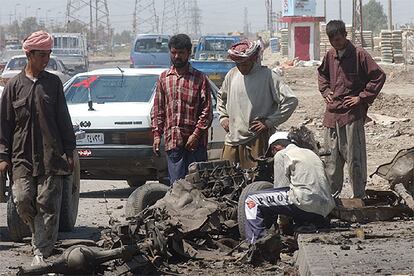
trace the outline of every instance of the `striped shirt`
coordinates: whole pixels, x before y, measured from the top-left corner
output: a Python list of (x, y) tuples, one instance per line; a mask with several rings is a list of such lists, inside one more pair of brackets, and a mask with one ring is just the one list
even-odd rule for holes
[(157, 84), (153, 107), (151, 113), (151, 125), (154, 138), (159, 138), (164, 134), (165, 146), (166, 151), (185, 145), (190, 135), (195, 134), (199, 139), (200, 146), (207, 146), (207, 131), (211, 124), (212, 120), (212, 111), (211, 88), (206, 75), (195, 69), (189, 65), (188, 71), (182, 75), (179, 75), (173, 66), (161, 74)]

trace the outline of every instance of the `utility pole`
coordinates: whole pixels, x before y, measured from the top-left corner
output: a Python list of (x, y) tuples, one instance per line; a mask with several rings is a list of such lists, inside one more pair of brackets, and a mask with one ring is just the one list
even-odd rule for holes
[(393, 30), (393, 26), (392, 13), (392, 0), (388, 0), (388, 30)]
[(351, 30), (352, 34), (351, 32), (352, 39), (351, 37), (352, 43), (356, 44), (355, 43), (355, 31), (354, 31), (356, 27), (356, 0), (352, 0), (352, 29)]
[(339, 19), (342, 20), (342, 2), (343, 1), (339, 0)]
[(90, 4), (89, 8), (90, 14), (89, 31), (89, 43), (92, 45), (94, 45), (93, 40), (93, 4), (92, 0), (90, 0)]
[(327, 20), (327, 13), (326, 0), (324, 0), (324, 13), (325, 23)]
[(265, 0), (266, 13), (267, 19), (267, 31), (272, 32), (272, 9), (272, 0)]
[(249, 28), (248, 15), (248, 11), (247, 7), (244, 7), (244, 21), (243, 30), (244, 36), (248, 37), (249, 35)]

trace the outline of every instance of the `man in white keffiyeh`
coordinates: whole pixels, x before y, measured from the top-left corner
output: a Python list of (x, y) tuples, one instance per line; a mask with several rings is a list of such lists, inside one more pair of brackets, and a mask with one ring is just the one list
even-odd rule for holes
[(240, 163), (242, 168), (250, 168), (256, 166), (256, 163), (248, 157), (247, 147), (251, 148), (251, 153), (253, 157), (258, 157), (264, 155), (267, 148), (267, 142), (270, 135), (274, 132), (276, 127), (287, 120), (291, 116), (297, 105), (297, 100), (288, 86), (282, 81), (280, 76), (273, 72), (269, 68), (262, 66), (258, 58), (260, 46), (257, 41), (245, 40), (235, 44), (228, 50), (229, 58), (236, 62), (236, 67), (230, 70), (227, 74), (218, 95), (217, 107), (220, 117), (220, 122), (226, 133), (225, 143), (222, 155), (222, 159), (236, 163)]

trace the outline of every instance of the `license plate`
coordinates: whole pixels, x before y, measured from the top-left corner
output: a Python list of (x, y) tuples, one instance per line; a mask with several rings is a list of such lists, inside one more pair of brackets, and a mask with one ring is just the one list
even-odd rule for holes
[(104, 144), (104, 134), (102, 133), (86, 133), (85, 136), (86, 137), (82, 139), (77, 141), (78, 146), (79, 145), (92, 144)]

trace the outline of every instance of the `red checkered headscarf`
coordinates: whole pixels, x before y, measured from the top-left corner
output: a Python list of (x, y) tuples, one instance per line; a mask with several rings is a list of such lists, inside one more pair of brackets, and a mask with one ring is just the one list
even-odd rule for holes
[(230, 59), (231, 59), (237, 63), (240, 63), (248, 60), (255, 56), (259, 51), (260, 47), (259, 43), (256, 41), (252, 41), (247, 39), (242, 41), (241, 41), (231, 46), (231, 47), (228, 51), (228, 55)]
[(33, 33), (26, 38), (23, 43), (23, 50), (25, 53), (29, 52), (33, 50), (51, 50), (53, 47), (53, 40), (52, 36), (48, 33), (44, 31), (38, 31)]

